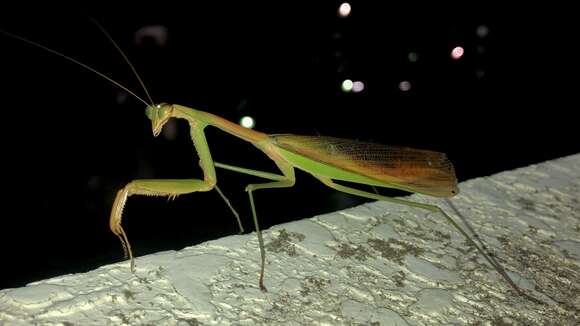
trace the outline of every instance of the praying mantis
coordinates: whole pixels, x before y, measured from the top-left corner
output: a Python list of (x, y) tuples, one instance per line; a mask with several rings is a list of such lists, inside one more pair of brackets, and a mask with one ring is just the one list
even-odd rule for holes
[[(296, 169), (306, 172), (330, 188), (352, 195), (423, 209), (443, 216), (469, 242), (518, 294), (524, 294), (495, 259), (484, 251), (484, 245), (478, 245), (458, 223), (439, 206), (390, 197), (344, 185), (337, 182), (346, 182), (374, 187), (395, 189), (437, 197), (450, 198), (459, 193), (454, 167), (445, 154), (428, 150), (399, 147), (325, 136), (307, 136), (287, 134), (268, 134), (246, 128), (211, 113), (176, 104), (156, 103), (152, 100), (143, 82), (126, 56), (106, 31), (95, 21), (97, 25), (122, 55), (143, 87), (149, 101), (144, 100), (121, 84), (81, 62), (35, 42), (7, 32), (0, 31), (4, 34), (45, 50), (73, 62), (118, 86), (146, 105), (145, 114), (150, 121), (153, 136), (157, 137), (170, 119), (183, 119), (189, 124), (190, 136), (199, 159), (199, 164), (203, 172), (203, 179), (140, 179), (129, 182), (117, 192), (111, 211), (109, 222), (110, 229), (120, 240), (126, 257), (130, 262), (130, 270), (135, 272), (135, 260), (128, 237), (122, 226), (123, 210), (129, 197), (138, 195), (174, 198), (181, 195), (197, 192), (205, 192), (215, 189), (233, 212), (242, 231), (239, 215), (226, 197), (217, 186), (216, 168), (223, 169), (264, 179), (264, 182), (248, 184), (245, 189), (248, 194), (253, 221), (259, 245), (260, 259), (259, 288), (266, 293), (265, 278), (266, 254), (262, 232), (259, 225), (253, 191), (265, 189), (294, 187)], [(214, 127), (253, 145), (274, 162), (279, 171), (275, 173), (246, 168), (214, 161), (205, 134), (205, 127)]]

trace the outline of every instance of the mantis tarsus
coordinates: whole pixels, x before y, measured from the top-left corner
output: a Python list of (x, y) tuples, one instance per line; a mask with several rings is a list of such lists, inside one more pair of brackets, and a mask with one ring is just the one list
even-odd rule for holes
[[(246, 128), (210, 113), (175, 104), (154, 104), (141, 80), (126, 56), (105, 30), (95, 22), (123, 56), (141, 83), (150, 102), (145, 101), (125, 87), (89, 66), (40, 44), (7, 32), (2, 33), (53, 53), (77, 64), (101, 76), (129, 93), (146, 105), (146, 115), (151, 120), (153, 136), (158, 136), (169, 118), (184, 119), (189, 123), (191, 138), (200, 160), (200, 166), (203, 171), (204, 179), (164, 179), (134, 180), (117, 192), (110, 216), (110, 229), (120, 239), (126, 256), (130, 259), (131, 271), (135, 270), (134, 257), (126, 234), (121, 224), (123, 209), (129, 196), (134, 195), (165, 196), (170, 198), (185, 194), (216, 189), (235, 215), (242, 231), (239, 216), (216, 185), (217, 181), (215, 167), (265, 179), (269, 182), (250, 184), (246, 187), (259, 244), (261, 259), (259, 286), (262, 291), (267, 291), (264, 285), (265, 253), (264, 244), (257, 217), (253, 194), (254, 190), (291, 187), (295, 184), (295, 168), (300, 169), (312, 175), (330, 188), (357, 196), (405, 205), (439, 213), (465, 237), (518, 294), (525, 295), (515, 284), (496, 260), (490, 256), (444, 211), (438, 206), (389, 197), (336, 183), (335, 181), (343, 181), (376, 187), (391, 188), (438, 197), (452, 197), (458, 193), (457, 181), (453, 167), (445, 154), (431, 151), (383, 145), (339, 138), (316, 136), (302, 136), (286, 134), (270, 135)], [(274, 161), (279, 170), (279, 174), (234, 166), (213, 161), (204, 131), (207, 126), (212, 126), (252, 144)]]

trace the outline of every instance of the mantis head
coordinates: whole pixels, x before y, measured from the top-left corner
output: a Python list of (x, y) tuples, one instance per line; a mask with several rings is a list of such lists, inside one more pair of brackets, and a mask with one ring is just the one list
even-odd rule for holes
[(172, 116), (173, 110), (173, 106), (169, 104), (165, 103), (159, 103), (161, 104), (148, 105), (146, 109), (146, 116), (151, 120), (152, 124), (152, 130), (155, 137), (159, 135), (164, 125)]

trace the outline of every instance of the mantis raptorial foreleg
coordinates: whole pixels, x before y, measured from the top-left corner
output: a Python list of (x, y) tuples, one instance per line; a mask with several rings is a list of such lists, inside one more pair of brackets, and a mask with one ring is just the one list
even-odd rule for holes
[(118, 236), (122, 244), (125, 257), (130, 259), (132, 272), (135, 268), (134, 260), (130, 244), (125, 232), (121, 226), (123, 209), (129, 196), (134, 195), (163, 196), (173, 198), (183, 194), (208, 191), (216, 187), (216, 189), (236, 217), (242, 233), (243, 229), (239, 216), (226, 197), (216, 186), (216, 177), (215, 170), (205, 135), (203, 130), (205, 126), (199, 127), (197, 124), (191, 123), (190, 128), (191, 137), (200, 159), (200, 165), (204, 173), (204, 179), (161, 179), (135, 180), (129, 183), (117, 193), (110, 216), (110, 227), (113, 233)]
[(131, 270), (134, 271), (135, 267), (130, 244), (124, 231), (121, 225), (122, 214), (127, 198), (133, 195), (163, 196), (174, 197), (184, 194), (201, 191), (209, 191), (214, 187), (215, 181), (210, 180), (188, 179), (177, 179), (179, 180), (166, 179), (162, 180), (158, 179), (152, 179), (150, 180), (135, 180), (127, 184), (125, 187), (118, 191), (113, 207), (110, 218), (110, 227), (113, 233), (119, 237), (123, 246), (125, 257), (130, 259), (131, 263)]
[[(121, 225), (122, 213), (128, 197), (135, 194), (154, 196), (167, 196), (172, 199), (179, 195), (199, 191), (208, 191), (210, 189), (205, 181), (195, 179), (175, 180), (168, 180), (152, 179), (150, 180), (136, 180), (131, 182), (118, 192), (112, 210), (110, 221), (110, 228), (119, 238), (122, 244), (125, 258), (130, 258), (131, 262), (131, 270), (134, 270), (134, 262), (130, 245), (126, 235)], [(239, 215), (227, 198), (214, 183), (214, 188), (226, 203), (236, 218), (241, 234), (244, 230)], [(183, 192), (177, 192), (176, 189), (182, 188)], [(176, 187), (174, 186), (179, 184), (183, 185)]]

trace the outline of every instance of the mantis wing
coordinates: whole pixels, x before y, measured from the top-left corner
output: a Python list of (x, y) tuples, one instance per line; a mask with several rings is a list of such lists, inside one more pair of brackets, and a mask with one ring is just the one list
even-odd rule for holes
[(277, 146), (308, 158), (355, 173), (369, 177), (385, 183), (385, 188), (390, 184), (399, 185), (416, 192), (439, 197), (451, 197), (458, 193), (457, 181), (453, 166), (444, 153), (403, 147), (390, 146), (374, 143), (332, 137), (314, 136), (280, 135), (271, 135)]

